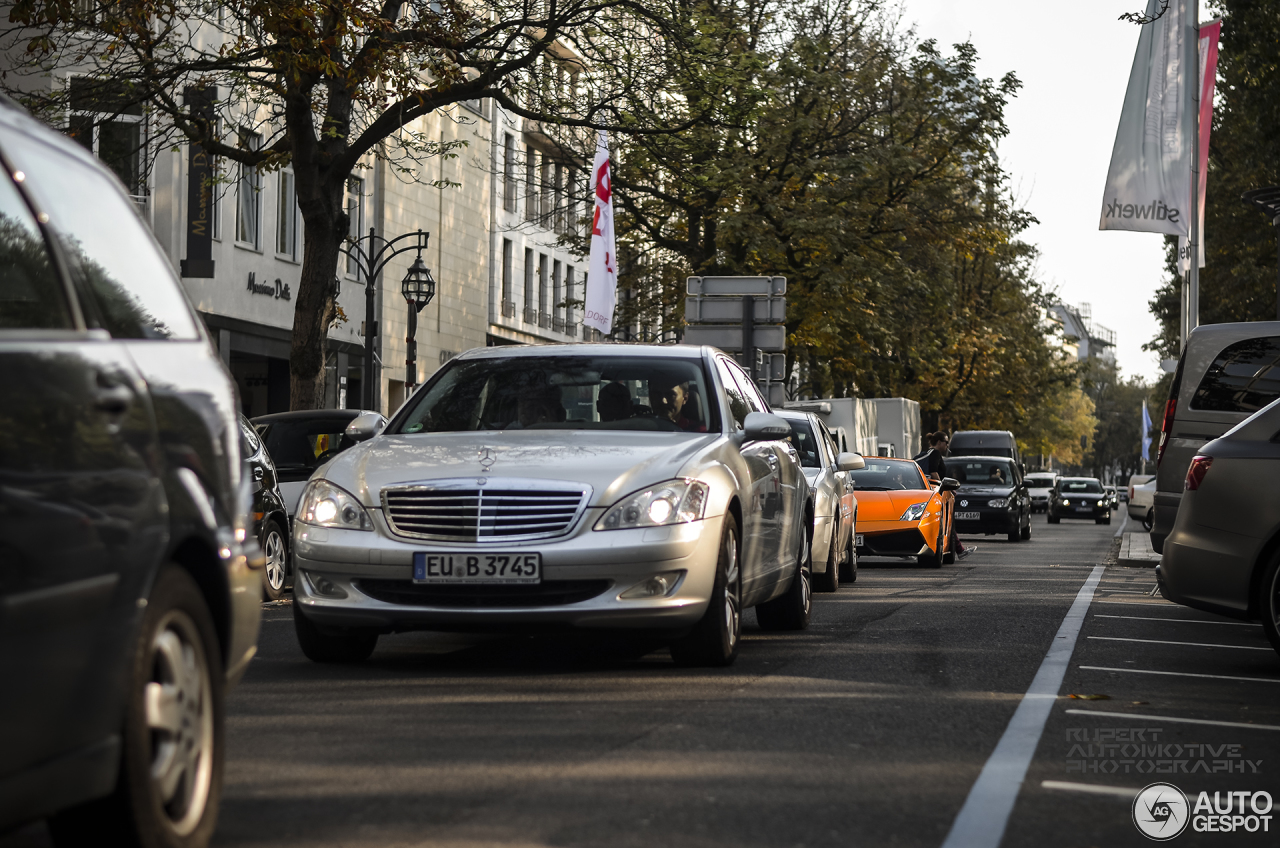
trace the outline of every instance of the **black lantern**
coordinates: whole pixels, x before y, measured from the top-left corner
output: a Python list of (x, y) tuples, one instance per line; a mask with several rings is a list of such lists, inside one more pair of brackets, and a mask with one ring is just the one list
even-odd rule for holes
[(406, 382), (406, 397), (416, 382), (416, 331), (417, 315), (434, 297), (436, 284), (429, 268), (426, 267), (419, 252), (402, 281), (402, 294), (409, 306), (409, 315), (407, 339)]

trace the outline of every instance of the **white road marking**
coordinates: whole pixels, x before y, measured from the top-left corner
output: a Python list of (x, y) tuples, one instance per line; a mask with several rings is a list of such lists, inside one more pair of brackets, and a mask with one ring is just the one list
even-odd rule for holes
[(1214, 648), (1241, 649), (1267, 651), (1273, 651), (1271, 647), (1246, 646), (1178, 641), (1143, 639), (1119, 637), (1091, 636), (1086, 638), (1105, 641), (1115, 641), (1186, 646), (1192, 646)]
[(1133, 673), (1208, 679), (1217, 679), (1249, 682), (1280, 683), (1280, 678), (1264, 678), (1193, 673), (1125, 668), (1104, 667), (1081, 665), (1077, 667), (1083, 670), (1094, 670), (1112, 672)]
[(1052, 790), (1070, 791), (1084, 793), (1118, 797), (1130, 802), (1142, 790), (1138, 788), (1132, 788), (1079, 783), (1063, 781), (1047, 780), (1041, 782), (1041, 788)]
[(1162, 618), (1143, 616), (1127, 616), (1095, 613), (1093, 618), (1104, 618), (1149, 621), (1184, 623), (1192, 623), (1248, 627), (1261, 627), (1262, 625), (1258, 623), (1227, 621), (1219, 621), (1188, 619)]
[(1162, 600), (1158, 600), (1153, 602), (1133, 602), (1117, 601), (1106, 599), (1099, 599), (1095, 602), (1101, 605), (1138, 605), (1147, 607), (1162, 606), (1166, 606), (1183, 609), (1180, 605)]
[(1105, 566), (1096, 566), (1077, 594), (1031, 684), (966, 799), (941, 848), (998, 848), (1007, 826), (1008, 820), (1048, 718), (1056, 701), (1082, 626), (1096, 588), (1105, 570)]
[(1064, 713), (1079, 715), (1093, 715), (1144, 720), (1238, 728), (1280, 731), (1280, 725), (1266, 725), (1176, 717), (1126, 713), (1096, 710), (1076, 709), (1066, 709)]
[(1124, 531), (1129, 521), (1129, 517), (1126, 510), (1121, 524), (1112, 537), (1115, 538), (1120, 537)]

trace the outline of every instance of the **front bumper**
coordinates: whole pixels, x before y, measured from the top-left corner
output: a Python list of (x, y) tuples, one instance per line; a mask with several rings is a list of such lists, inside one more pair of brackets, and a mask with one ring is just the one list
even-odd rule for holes
[[(379, 510), (369, 510), (376, 528), (373, 532), (329, 529), (297, 523), (294, 530), (295, 604), (310, 619), (323, 626), (372, 628), (382, 632), (417, 630), (488, 630), (549, 626), (667, 630), (691, 627), (704, 615), (714, 584), (723, 527), (723, 515), (687, 524), (631, 530), (592, 531), (600, 510), (589, 510), (570, 536), (529, 542), (464, 545), (392, 537)], [(534, 586), (415, 584), (412, 579), (413, 555), (420, 550), (434, 553), (537, 552), (542, 556), (542, 582)], [(665, 597), (621, 600), (620, 595), (656, 573), (685, 572)], [(325, 594), (316, 587), (326, 581)]]
[(862, 536), (863, 544), (856, 547), (859, 556), (876, 556), (911, 557), (930, 554), (934, 548), (926, 542), (917, 523), (896, 521), (870, 521), (859, 522), (855, 530), (856, 535)]
[(1089, 507), (1083, 510), (1075, 506), (1067, 507), (1057, 506), (1050, 508), (1049, 514), (1060, 519), (1072, 519), (1093, 520), (1106, 518), (1111, 511), (1109, 506), (1095, 507)]
[(966, 520), (954, 519), (954, 525), (957, 533), (972, 534), (982, 533), (986, 535), (1015, 532), (1019, 531), (1018, 513), (1004, 508), (997, 509), (978, 509), (980, 516), (977, 520)]

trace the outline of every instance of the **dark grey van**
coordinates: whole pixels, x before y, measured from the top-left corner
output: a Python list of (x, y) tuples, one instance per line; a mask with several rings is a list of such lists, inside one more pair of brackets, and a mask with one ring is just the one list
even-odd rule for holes
[(981, 430), (956, 431), (951, 437), (948, 453), (949, 456), (997, 456), (1011, 458), (1022, 468), (1022, 460), (1014, 435), (1009, 431)]
[(1162, 553), (1164, 541), (1173, 528), (1191, 459), (1208, 442), (1218, 438), (1237, 424), (1280, 397), (1280, 322), (1248, 322), (1207, 325), (1193, 329), (1176, 369), (1163, 416), (1157, 459), (1158, 464), (1151, 543), (1154, 550)]

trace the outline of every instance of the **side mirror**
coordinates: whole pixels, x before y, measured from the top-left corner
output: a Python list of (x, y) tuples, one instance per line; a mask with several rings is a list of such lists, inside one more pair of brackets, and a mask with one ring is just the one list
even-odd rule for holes
[(865, 468), (865, 460), (858, 454), (850, 452), (840, 452), (836, 459), (837, 471), (853, 471)]
[(376, 411), (365, 411), (352, 420), (345, 430), (344, 435), (355, 442), (363, 442), (379, 434), (385, 427), (388, 420)]
[(744, 423), (744, 441), (748, 442), (777, 440), (789, 437), (791, 433), (791, 429), (787, 421), (778, 416), (769, 413), (759, 412), (749, 412)]
[(960, 484), (958, 480), (954, 478), (947, 477), (942, 479), (940, 486), (940, 491), (954, 491), (960, 489)]

